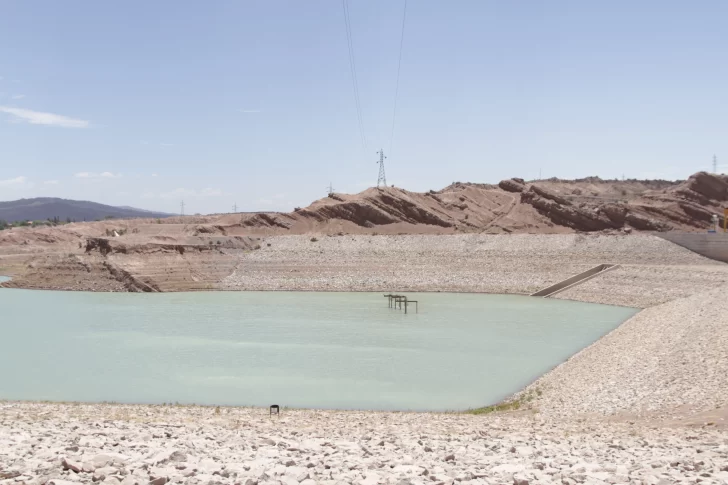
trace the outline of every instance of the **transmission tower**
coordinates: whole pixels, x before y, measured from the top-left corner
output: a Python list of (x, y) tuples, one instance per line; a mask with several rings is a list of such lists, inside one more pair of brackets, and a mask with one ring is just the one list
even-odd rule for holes
[(713, 157), (713, 173), (717, 174), (718, 173), (717, 168), (717, 157), (715, 154)]
[(181, 211), (181, 216), (184, 216), (184, 210), (185, 204), (183, 200), (182, 200), (180, 205)]
[(237, 205), (238, 204), (234, 203), (233, 208), (233, 213), (237, 213)]
[(387, 185), (384, 165), (384, 159), (386, 158), (382, 149), (378, 152), (379, 156), (379, 160), (375, 163), (379, 163), (379, 174), (378, 178), (377, 187), (378, 189), (382, 184), (385, 188)]
[(333, 193), (334, 194), (335, 189), (334, 189), (332, 184), (331, 181), (328, 187), (327, 188), (328, 194), (330, 197)]

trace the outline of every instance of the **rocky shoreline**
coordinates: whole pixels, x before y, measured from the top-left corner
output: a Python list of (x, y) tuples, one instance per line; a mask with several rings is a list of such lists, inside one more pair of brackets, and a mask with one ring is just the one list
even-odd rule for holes
[(314, 238), (306, 236), (281, 236), (264, 240), (261, 250), (241, 254), (233, 272), (221, 281), (220, 288), (239, 290), (381, 291), (422, 292), (433, 291), (529, 294), (602, 263), (618, 264), (619, 268), (559, 294), (558, 298), (598, 303), (644, 308), (694, 294), (728, 282), (728, 265), (707, 259), (681, 247), (651, 235), (616, 236), (612, 235), (550, 235), (516, 234), (509, 235), (387, 236), (346, 236)]
[(13, 280), (3, 285), (18, 288), (88, 291), (150, 291), (157, 292), (233, 290), (449, 292), (506, 293), (529, 294), (602, 263), (618, 264), (619, 268), (559, 294), (558, 298), (598, 303), (644, 308), (695, 294), (728, 283), (728, 265), (707, 259), (652, 235), (517, 234), (507, 235), (463, 234), (459, 235), (325, 235), (273, 236), (245, 239), (246, 248), (234, 247), (227, 243), (204, 245), (205, 251), (162, 244), (134, 245), (132, 235), (113, 242), (103, 254), (94, 249), (69, 248), (67, 253), (42, 253), (23, 260), (0, 256), (0, 269), (9, 267)]
[(163, 485), (170, 482), (197, 485), (239, 484), (243, 485), (386, 484), (452, 484), (619, 483), (726, 483), (728, 479), (728, 433), (712, 426), (671, 428), (648, 426), (630, 422), (560, 421), (535, 414), (506, 416), (423, 413), (398, 413), (282, 410), (280, 417), (270, 417), (266, 409), (240, 408), (20, 403), (0, 403), (0, 484), (65, 485), (72, 483), (100, 483), (106, 485)]

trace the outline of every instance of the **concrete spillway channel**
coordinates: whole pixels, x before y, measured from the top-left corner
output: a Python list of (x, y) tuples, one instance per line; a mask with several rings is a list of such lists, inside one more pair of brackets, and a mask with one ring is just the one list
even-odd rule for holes
[(595, 267), (571, 277), (532, 294), (530, 296), (547, 297), (552, 296), (560, 292), (577, 285), (606, 272), (618, 267), (618, 265), (612, 264), (601, 264)]

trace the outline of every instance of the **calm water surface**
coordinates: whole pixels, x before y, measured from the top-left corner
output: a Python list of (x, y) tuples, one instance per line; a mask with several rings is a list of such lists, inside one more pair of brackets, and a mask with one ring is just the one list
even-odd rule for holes
[(161, 294), (93, 293), (0, 289), (0, 332), (2, 343), (0, 355), (0, 399), (261, 405), (277, 404), (296, 407), (417, 410), (463, 409), (493, 403), (515, 391), (604, 334), (635, 313), (635, 309), (518, 296), (458, 294), (410, 294), (421, 302), (419, 315), (389, 309), (381, 293), (206, 292)]

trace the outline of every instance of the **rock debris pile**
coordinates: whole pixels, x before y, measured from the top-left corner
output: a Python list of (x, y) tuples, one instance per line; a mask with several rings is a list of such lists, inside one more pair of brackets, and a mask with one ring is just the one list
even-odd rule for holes
[(728, 483), (728, 435), (720, 429), (657, 428), (628, 423), (558, 422), (535, 415), (506, 417), (445, 414), (381, 413), (334, 411), (282, 411), (281, 419), (269, 417), (265, 409), (141, 406), (6, 403), (0, 405), (0, 484), (68, 485), (76, 483), (112, 485), (163, 485), (170, 483), (197, 485), (338, 485), (423, 485), (550, 484), (644, 483), (656, 485), (672, 483)]

